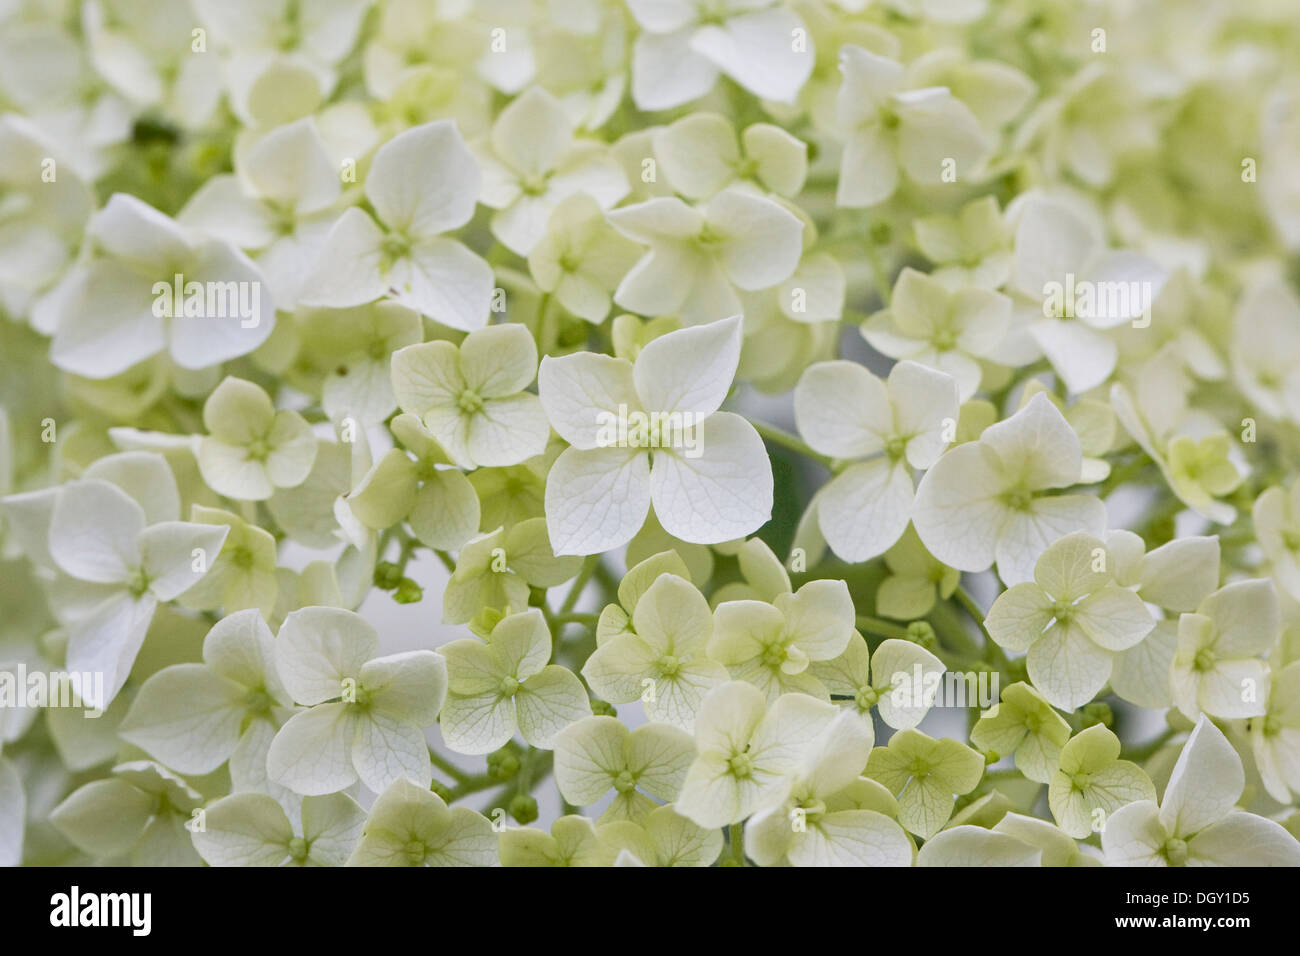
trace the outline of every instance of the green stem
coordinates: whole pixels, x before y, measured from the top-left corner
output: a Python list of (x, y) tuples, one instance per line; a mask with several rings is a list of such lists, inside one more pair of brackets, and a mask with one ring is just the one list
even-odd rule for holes
[(585, 561), (582, 568), (573, 583), (557, 613), (557, 617), (563, 621), (576, 604), (582, 592), (593, 575), (600, 560), (599, 555), (591, 555)]
[(435, 549), (433, 553), (437, 556), (446, 569), (450, 572), (454, 573), (456, 566), (456, 562), (447, 551)]
[(797, 437), (776, 426), (763, 422), (751, 420), (751, 424), (764, 440), (785, 448), (829, 468), (831, 463), (831, 459), (816, 452), (808, 445)]
[(746, 860), (743, 847), (743, 822), (730, 825), (728, 829), (728, 837), (731, 863), (737, 866), (746, 866)]
[(908, 639), (909, 635), (906, 627), (878, 618), (867, 615), (857, 615), (856, 624), (859, 629), (866, 630), (878, 635), (889, 638)]
[(463, 771), (431, 748), (430, 747), (429, 754), (432, 764), (444, 773), (456, 780), (458, 784), (464, 784), (470, 780), (471, 776)]

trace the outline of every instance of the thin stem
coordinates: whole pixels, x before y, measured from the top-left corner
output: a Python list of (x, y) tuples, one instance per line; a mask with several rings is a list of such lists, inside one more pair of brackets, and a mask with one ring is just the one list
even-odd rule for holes
[(763, 422), (751, 420), (751, 424), (763, 439), (830, 468), (831, 459), (816, 452), (808, 445), (797, 437), (776, 426)]
[(732, 824), (728, 827), (728, 836), (731, 864), (737, 866), (746, 866), (746, 860), (743, 847), (743, 822)]
[(857, 627), (887, 638), (908, 639), (909, 635), (906, 627), (878, 618), (867, 615), (857, 615), (856, 620)]
[(432, 764), (444, 773), (456, 780), (460, 785), (468, 782), (472, 776), (463, 771), (431, 748), (429, 748), (429, 756)]
[(456, 562), (447, 551), (435, 549), (433, 552), (439, 559), (446, 569), (450, 572), (454, 573), (456, 566)]
[(591, 555), (585, 561), (582, 568), (573, 583), (557, 613), (557, 618), (563, 621), (576, 604), (582, 592), (593, 575), (600, 560), (599, 555)]

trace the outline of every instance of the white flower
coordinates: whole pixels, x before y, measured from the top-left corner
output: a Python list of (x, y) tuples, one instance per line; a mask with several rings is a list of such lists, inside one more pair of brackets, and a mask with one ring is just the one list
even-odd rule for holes
[(554, 772), (557, 786), (566, 801), (578, 806), (595, 804), (612, 788), (616, 795), (600, 818), (601, 823), (623, 820), (641, 822), (658, 807), (650, 797), (669, 803), (676, 798), (695, 753), (694, 740), (684, 731), (666, 724), (650, 723), (631, 731), (616, 718), (594, 715), (570, 725), (555, 740)]
[(898, 821), (910, 832), (928, 840), (936, 834), (951, 817), (955, 796), (972, 792), (983, 777), (985, 763), (980, 754), (956, 740), (945, 738), (936, 740), (912, 727), (896, 732), (885, 746), (872, 749), (866, 768), (866, 775), (887, 787), (898, 799)]
[(97, 860), (140, 866), (196, 866), (202, 864), (191, 840), (192, 812), (203, 804), (202, 796), (179, 777), (148, 761), (130, 761), (113, 767), (111, 775), (83, 785), (50, 811), (50, 823), (77, 848)]
[(1063, 831), (1074, 838), (1085, 838), (1094, 832), (1104, 832), (1108, 816), (1124, 805), (1138, 800), (1155, 800), (1155, 788), (1146, 773), (1136, 763), (1120, 759), (1121, 743), (1117, 736), (1103, 725), (1097, 723), (1071, 738), (1060, 751), (1059, 764), (1049, 780), (1048, 800), (1052, 814)]
[(872, 206), (886, 201), (899, 189), (900, 172), (919, 185), (935, 185), (944, 181), (945, 163), (952, 163), (952, 173), (962, 182), (974, 177), (989, 150), (975, 115), (945, 87), (909, 88), (906, 69), (899, 63), (855, 45), (846, 45), (840, 52), (843, 78), (837, 100), (837, 132), (844, 141), (836, 199), (839, 206), (856, 207)]
[(807, 171), (807, 146), (778, 126), (759, 122), (746, 128), (739, 144), (732, 123), (725, 117), (715, 113), (693, 113), (654, 133), (654, 152), (676, 192), (694, 201), (707, 200), (732, 183), (752, 183), (791, 200), (802, 190)]
[(261, 793), (239, 792), (219, 799), (205, 809), (203, 829), (195, 828), (193, 834), (194, 847), (210, 866), (250, 866), (340, 866), (345, 863), (360, 839), (366, 814), (354, 799), (343, 793), (305, 797), (302, 801), (300, 820), (296, 826), (279, 803), (271, 797)]
[(1300, 793), (1300, 661), (1296, 661), (1273, 673), (1267, 699), (1267, 710), (1263, 716), (1251, 720), (1249, 726), (1255, 762), (1265, 787), (1269, 794), (1281, 803), (1291, 803), (1293, 793)]
[(545, 233), (549, 217), (562, 200), (578, 191), (592, 196), (603, 210), (611, 207), (626, 195), (629, 188), (622, 168), (597, 140), (576, 141), (574, 126), (557, 99), (540, 87), (533, 87), (513, 100), (496, 118), (488, 144), (476, 151), (483, 172), (482, 203), (496, 211), (491, 220), (492, 232), (509, 250), (527, 256)]
[(883, 640), (872, 654), (864, 638), (855, 631), (842, 653), (831, 660), (812, 663), (809, 670), (845, 708), (858, 714), (874, 737), (871, 709), (875, 707), (881, 719), (895, 730), (915, 727), (922, 721), (933, 705), (945, 667), (937, 657), (917, 644), (898, 639)]
[(1178, 620), (1178, 646), (1172, 669), (1173, 700), (1178, 709), (1191, 720), (1202, 714), (1223, 718), (1259, 717), (1265, 713), (1265, 697), (1268, 686), (1268, 666), (1263, 659), (1273, 648), (1281, 633), (1281, 616), (1277, 592), (1271, 580), (1261, 579), (1231, 582), (1204, 599), (1194, 613), (1183, 613)]
[[(72, 274), (70, 287), (57, 299), (58, 315), (50, 361), (67, 372), (97, 380), (111, 377), (165, 350), (181, 369), (203, 369), (251, 352), (269, 337), (275, 324), (275, 309), (261, 272), (246, 256), (224, 240), (196, 238), (170, 218), (131, 195), (117, 193), (92, 219), (86, 235), (100, 253)], [(174, 294), (178, 283), (182, 296)]]
[(1022, 330), (1011, 334), (1032, 339), (1007, 352), (1007, 363), (1022, 364), (1040, 349), (1073, 394), (1086, 391), (1106, 381), (1115, 370), (1118, 352), (1115, 339), (1106, 331), (1147, 315), (1150, 321), (1160, 320), (1149, 313), (1168, 275), (1156, 262), (1135, 252), (1108, 249), (1096, 226), (1062, 203), (1035, 196), (1020, 208), (1015, 237), (1015, 262), (1008, 288), (1020, 299), (1019, 314)]
[(836, 580), (810, 580), (796, 592), (776, 595), (772, 604), (753, 600), (730, 601), (720, 604), (714, 612), (715, 624), (708, 648), (710, 658), (727, 666), (734, 679), (747, 681), (764, 692), (770, 704), (784, 692), (800, 692), (825, 699), (829, 696), (823, 683), (809, 670), (810, 663), (832, 660), (843, 652), (853, 635), (855, 612), (846, 582)]
[[(884, 811), (895, 802), (882, 785), (864, 781), (859, 776), (871, 753), (872, 737), (869, 724), (844, 711), (830, 724), (810, 749), (802, 767), (793, 774), (789, 796), (782, 802), (754, 814), (745, 826), (745, 854), (763, 867), (787, 862), (794, 866), (910, 866), (914, 848), (903, 828)], [(859, 791), (865, 789), (877, 800), (875, 805), (860, 806)]]
[(1300, 601), (1300, 479), (1293, 479), (1289, 488), (1271, 487), (1262, 492), (1255, 501), (1252, 512), (1252, 520), (1256, 538), (1270, 564), (1272, 575), (1282, 589), (1295, 600)]
[(422, 424), (458, 465), (468, 468), (484, 466), (498, 467), (518, 464), (543, 452), (550, 434), (545, 412), (537, 396), (524, 391), (537, 374), (537, 346), (525, 326), (510, 324), (487, 327), (470, 333), (459, 346), (443, 340), (406, 346), (394, 353), (391, 366), (394, 393), (401, 411), (418, 416)]
[(257, 610), (245, 610), (224, 618), (211, 628), (203, 643), (203, 663), (183, 663), (164, 668), (146, 680), (135, 697), (118, 733), (176, 772), (197, 776), (210, 773), (230, 760), (232, 780), (238, 788), (266, 790), (266, 754), (277, 727), (290, 715), (293, 703), (278, 674), (275, 663), (274, 638)]
[(609, 212), (608, 219), (622, 234), (650, 248), (616, 288), (613, 301), (622, 307), (646, 316), (678, 314), (688, 326), (712, 321), (742, 312), (736, 289), (751, 291), (777, 286), (793, 274), (801, 258), (803, 225), (799, 218), (774, 201), (734, 187), (723, 190), (697, 210), (674, 197), (656, 198)]
[(386, 296), (452, 328), (467, 331), (485, 326), (495, 285), (491, 268), (467, 247), (440, 234), (466, 224), (472, 216), (482, 177), (474, 159), (452, 121), (440, 121), (406, 130), (382, 146), (374, 155), (365, 184), (365, 194), (377, 214), (379, 223), (357, 207), (346, 210), (332, 228), (314, 270), (304, 288), (301, 304), (340, 308), (361, 305)]
[(950, 291), (939, 279), (927, 276), (910, 268), (904, 268), (895, 284), (889, 308), (873, 316), (861, 325), (862, 335), (873, 348), (893, 358), (910, 360), (951, 375), (958, 383), (960, 401), (966, 402), (978, 391), (982, 376), (981, 360), (999, 360), (997, 348), (1005, 336), (1010, 320), (1011, 302), (1006, 296), (984, 289), (964, 286)]
[(706, 655), (715, 620), (701, 592), (677, 573), (661, 573), (637, 596), (627, 578), (620, 587), (620, 600), (634, 598), (630, 621), (624, 612), (622, 633), (606, 634), (606, 622), (619, 614), (603, 613), (597, 635), (598, 646), (588, 658), (581, 672), (597, 696), (614, 703), (642, 702), (648, 717), (690, 732), (703, 698), (711, 689), (729, 678), (726, 667)]
[(552, 635), (541, 612), (535, 608), (505, 617), (494, 627), (487, 643), (472, 638), (444, 644), (440, 650), (447, 659), (448, 695), (439, 720), (446, 746), (459, 753), (482, 754), (502, 748), (518, 731), (532, 746), (551, 749), (557, 734), (576, 721), (592, 714), (587, 695), (576, 675), (563, 666), (547, 663), (552, 653)]
[(422, 728), (433, 725), (447, 690), (447, 667), (442, 655), (422, 650), (376, 657), (380, 636), (360, 615), (339, 608), (309, 607), (289, 613), (274, 642), (278, 674), (294, 701), (309, 708), (295, 715), (279, 730), (268, 751), (267, 768), (271, 779), (302, 795), (320, 795), (342, 790), (358, 780), (377, 793), (404, 776), (428, 785), (431, 777), (428, 747)]
[(481, 814), (464, 807), (449, 808), (442, 799), (428, 790), (427, 786), (402, 777), (394, 781), (376, 800), (365, 823), (360, 842), (347, 862), (348, 866), (490, 866), (497, 861), (497, 837), (489, 820)]
[(81, 694), (88, 706), (103, 709), (114, 699), (125, 682), (159, 603), (176, 599), (204, 576), (222, 548), (228, 528), (178, 521), (180, 502), (173, 475), (160, 455), (130, 451), (102, 459), (79, 479), (55, 489), (5, 498), (11, 521), (24, 523), (31, 546), (24, 548), (31, 559), (56, 572), (54, 608), (68, 630), (67, 663), (70, 671), (103, 674), (103, 697), (93, 685)]
[(1136, 593), (1114, 582), (1112, 559), (1101, 541), (1085, 532), (1068, 534), (1047, 548), (1035, 563), (1034, 581), (1015, 584), (1000, 595), (990, 609), (986, 622), (989, 634), (998, 645), (1011, 651), (1027, 651), (1026, 663), (1030, 680), (1049, 702), (1069, 712), (1090, 701), (1110, 679), (1116, 653), (1137, 645), (1155, 626), (1154, 620)]
[(784, 800), (790, 789), (792, 774), (801, 766), (809, 746), (833, 720), (838, 710), (832, 705), (800, 693), (784, 694), (768, 707), (763, 694), (748, 683), (733, 681), (718, 686), (705, 697), (695, 723), (697, 756), (688, 773), (676, 806), (678, 811), (701, 827), (720, 827), (743, 820), (756, 811)]
[[(539, 393), (552, 427), (572, 446), (555, 461), (547, 480), (546, 513), (551, 542), (557, 554), (593, 554), (626, 544), (642, 526), (653, 501), (656, 515), (668, 533), (688, 543), (715, 543), (749, 535), (769, 519), (772, 500), (771, 465), (754, 426), (738, 415), (717, 411), (731, 385), (740, 353), (741, 319), (737, 316), (707, 325), (669, 333), (644, 346), (635, 362), (589, 353), (543, 359), (539, 373)], [(611, 434), (620, 423), (626, 423), (626, 435)]]
[(983, 571), (996, 561), (999, 574), (1008, 585), (1030, 580), (1035, 560), (1050, 543), (1073, 531), (1084, 530), (1097, 536), (1105, 529), (1106, 514), (1103, 502), (1089, 495), (1048, 495), (1049, 490), (1066, 488), (1080, 480), (1082, 454), (1078, 436), (1046, 396), (1038, 395), (1011, 417), (986, 429), (978, 440), (949, 449), (923, 477), (917, 490), (912, 519), (923, 544), (938, 560), (964, 571)]
[(1101, 835), (1107, 864), (1123, 866), (1300, 866), (1300, 842), (1280, 825), (1268, 819), (1236, 809), (1246, 782), (1241, 760), (1223, 733), (1203, 715), (1183, 748), (1158, 807), (1152, 799), (1133, 802), (1112, 813)]
[(912, 516), (914, 493), (912, 470), (932, 467), (955, 432), (959, 405), (957, 385), (951, 377), (911, 361), (897, 362), (884, 383), (862, 366), (843, 360), (815, 364), (806, 370), (795, 390), (795, 417), (800, 432), (814, 450), (834, 458), (852, 462), (820, 491), (817, 502), (818, 524), (827, 543), (839, 558), (856, 563), (882, 554), (901, 537)]
[(233, 499), (250, 501), (268, 499), (276, 488), (293, 488), (303, 483), (311, 471), (317, 452), (317, 441), (308, 424), (298, 413), (290, 410), (276, 411), (269, 397), (259, 386), (239, 378), (227, 377), (210, 395), (203, 409), (204, 424), (210, 434), (198, 441), (197, 459), (203, 479), (214, 491)]
[(801, 50), (791, 41), (796, 31), (804, 31), (802, 19), (773, 0), (628, 0), (628, 6), (642, 30), (634, 48), (632, 96), (639, 110), (667, 110), (705, 95), (712, 89), (721, 71), (757, 97), (791, 104), (812, 72), (815, 55), (810, 42)]
[(580, 192), (571, 195), (558, 204), (547, 222), (545, 233), (528, 253), (529, 270), (543, 292), (552, 293), (565, 308), (587, 321), (598, 324), (605, 319), (611, 308), (612, 294), (626, 274), (642, 255), (641, 247), (617, 232), (609, 223), (599, 204), (587, 193)]
[(1012, 835), (971, 825), (961, 825), (944, 830), (925, 842), (917, 854), (916, 867), (1032, 867), (1041, 865), (1042, 850)]
[(212, 235), (244, 250), (257, 250), (256, 260), (270, 282), (275, 300), (284, 309), (297, 302), (336, 216), (333, 210), (341, 194), (340, 177), (313, 120), (305, 119), (276, 128), (243, 154), (238, 176), (229, 174), (213, 177), (190, 198), (176, 218), (181, 225)]

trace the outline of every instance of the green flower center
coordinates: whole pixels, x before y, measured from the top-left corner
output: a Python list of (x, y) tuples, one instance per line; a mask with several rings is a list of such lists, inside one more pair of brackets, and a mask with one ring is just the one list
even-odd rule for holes
[(423, 864), (428, 852), (428, 849), (425, 844), (417, 840), (412, 840), (404, 846), (402, 852), (410, 865), (417, 866)]
[(289, 842), (288, 849), (289, 855), (296, 861), (300, 862), (306, 858), (309, 851), (309, 846), (306, 840), (300, 837), (295, 837)]
[(1281, 537), (1285, 548), (1293, 552), (1300, 551), (1300, 530), (1292, 529), (1289, 528), (1282, 531)]
[(548, 177), (544, 174), (534, 174), (524, 177), (520, 182), (520, 187), (523, 193), (530, 196), (538, 196), (542, 195), (546, 192), (548, 183)]
[(932, 337), (932, 343), (935, 348), (940, 351), (948, 351), (955, 347), (957, 340), (955, 333), (951, 329), (943, 328), (936, 331)]
[(1016, 489), (1005, 494), (1003, 500), (1007, 507), (1016, 511), (1027, 511), (1033, 500), (1033, 496), (1032, 492), (1022, 489)]
[(729, 761), (729, 765), (732, 775), (740, 779), (745, 779), (750, 777), (753, 772), (753, 762), (751, 757), (746, 753), (739, 753), (732, 756)]
[(249, 692), (245, 699), (245, 709), (250, 712), (259, 714), (268, 712), (271, 708), (272, 700), (271, 696), (263, 689), (259, 688)]
[(805, 821), (809, 823), (814, 823), (824, 816), (827, 809), (825, 803), (821, 800), (814, 798), (805, 801), (800, 804)]
[(869, 686), (859, 687), (855, 695), (855, 702), (858, 708), (863, 711), (867, 711), (879, 701), (879, 695), (875, 688)]
[(1216, 662), (1216, 656), (1211, 648), (1206, 647), (1197, 651), (1193, 661), (1193, 666), (1196, 671), (1207, 671), (1213, 668)]
[(882, 107), (879, 112), (879, 121), (881, 126), (885, 129), (891, 131), (897, 130), (901, 125), (901, 119), (897, 113), (892, 108), (886, 107)]
[(1076, 612), (1075, 606), (1067, 602), (1058, 601), (1053, 603), (1052, 609), (1055, 619), (1060, 623), (1064, 625), (1070, 623)]
[(1168, 839), (1162, 848), (1162, 853), (1171, 866), (1185, 866), (1189, 856), (1186, 842), (1175, 837)]
[(151, 581), (147, 573), (143, 567), (136, 569), (127, 584), (127, 588), (134, 597), (138, 598), (144, 595), (148, 591)]
[(786, 647), (782, 644), (770, 644), (765, 647), (762, 653), (761, 658), (764, 665), (770, 668), (778, 668), (786, 661), (789, 655)]
[(236, 567), (243, 570), (249, 570), (255, 565), (255, 557), (252, 551), (246, 547), (240, 546), (235, 549), (231, 554), (231, 563)]
[(621, 770), (614, 780), (613, 787), (620, 793), (627, 793), (635, 790), (636, 779), (630, 771), (626, 770)]
[(387, 272), (397, 261), (406, 257), (410, 253), (411, 242), (406, 237), (396, 233), (390, 233), (382, 240), (380, 252), (380, 264), (381, 272)]
[(1074, 791), (1083, 791), (1088, 789), (1091, 784), (1091, 774), (1083, 772), (1075, 773), (1071, 778), (1071, 785)]
[(668, 654), (661, 656), (657, 662), (658, 671), (660, 677), (673, 677), (679, 673), (681, 666), (681, 661), (674, 655)]
[(504, 696), (512, 696), (516, 694), (521, 683), (513, 676), (507, 676), (502, 678), (499, 685), (500, 693)]
[(458, 395), (457, 400), (458, 407), (465, 413), (472, 414), (479, 412), (483, 406), (483, 399), (479, 394), (470, 388), (466, 388)]
[(897, 461), (901, 459), (905, 453), (908, 439), (900, 436), (896, 436), (889, 439), (885, 445), (885, 450), (889, 457), (893, 461)]
[(270, 443), (264, 438), (260, 438), (252, 441), (245, 447), (247, 459), (260, 462), (265, 461), (269, 455), (272, 449)]

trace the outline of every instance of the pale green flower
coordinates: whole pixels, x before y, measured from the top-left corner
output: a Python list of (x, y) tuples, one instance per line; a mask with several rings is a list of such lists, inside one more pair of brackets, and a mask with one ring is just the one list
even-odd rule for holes
[(505, 745), (517, 731), (533, 746), (551, 750), (557, 735), (571, 724), (591, 714), (587, 694), (577, 677), (565, 667), (547, 663), (552, 653), (552, 637), (542, 613), (535, 608), (504, 617), (492, 630), (487, 643), (474, 639), (456, 640), (440, 648), (447, 661), (448, 696), (440, 715), (440, 726), (447, 746), (458, 753), (475, 754), (489, 753)]
[(1246, 782), (1241, 760), (1221, 731), (1203, 715), (1183, 748), (1158, 807), (1153, 794), (1114, 811), (1101, 835), (1107, 864), (1125, 866), (1300, 866), (1300, 842), (1274, 821), (1237, 809)]
[(292, 488), (302, 484), (312, 469), (317, 450), (317, 442), (307, 422), (296, 412), (289, 410), (276, 411), (268, 395), (258, 386), (242, 379), (227, 377), (213, 392), (204, 405), (203, 420), (209, 434), (199, 441), (197, 454), (200, 471), (206, 483), (217, 493), (236, 500), (256, 501), (269, 498), (277, 488)]
[(618, 719), (594, 715), (570, 725), (555, 740), (554, 770), (557, 784), (566, 801), (577, 806), (593, 805), (612, 788), (616, 791), (614, 799), (599, 819), (603, 823), (621, 820), (640, 822), (657, 806), (650, 796), (669, 804), (676, 798), (687, 771), (695, 756), (694, 742), (686, 732), (666, 724), (650, 723), (630, 731)]
[(416, 415), (457, 464), (466, 467), (515, 465), (543, 452), (550, 432), (539, 398), (525, 390), (537, 374), (537, 349), (531, 333), (521, 325), (500, 325), (481, 329), (468, 335), (459, 346), (443, 340), (406, 346), (392, 356), (392, 377), (396, 400), (403, 412)]
[(1138, 596), (1115, 582), (1113, 561), (1101, 540), (1081, 531), (1063, 537), (1044, 551), (1034, 567), (1034, 581), (1013, 585), (1001, 594), (990, 609), (985, 623), (992, 638), (1003, 649), (1028, 652), (1026, 662), (1030, 680), (1049, 702), (1065, 710), (1074, 710), (1093, 699), (1111, 677), (1115, 654), (1135, 646), (1155, 627), (1155, 621)]
[(1105, 833), (1112, 814), (1121, 807), (1134, 801), (1155, 800), (1155, 789), (1146, 773), (1135, 763), (1120, 759), (1121, 745), (1118, 737), (1103, 725), (1097, 724), (1072, 737), (1061, 750), (1058, 765), (1049, 782), (1048, 799), (1052, 814), (1063, 831), (1072, 837), (1083, 838), (1094, 832)]
[(449, 808), (441, 798), (408, 779), (399, 778), (386, 788), (373, 805), (365, 822), (360, 842), (347, 861), (348, 866), (489, 866), (497, 861), (497, 836), (487, 818), (465, 807)]
[(971, 792), (983, 777), (985, 762), (977, 752), (955, 740), (946, 738), (937, 740), (915, 729), (905, 729), (893, 734), (887, 746), (874, 748), (867, 763), (866, 775), (887, 787), (898, 798), (898, 820), (910, 833), (928, 839), (938, 832), (951, 816), (955, 797)]
[(971, 742), (982, 749), (999, 757), (1014, 755), (1016, 767), (1027, 779), (1048, 784), (1059, 763), (1061, 750), (1070, 736), (1070, 725), (1038, 691), (1028, 684), (1017, 682), (1005, 688), (998, 703), (981, 714), (970, 733)]
[(365, 813), (351, 797), (342, 793), (303, 797), (299, 823), (295, 825), (282, 807), (272, 797), (258, 793), (235, 793), (214, 802), (204, 810), (204, 828), (192, 831), (195, 848), (208, 864), (214, 866), (265, 866), (269, 867), (340, 866), (345, 863), (360, 839)]
[(599, 644), (581, 671), (596, 695), (617, 704), (641, 700), (648, 717), (690, 732), (705, 694), (728, 679), (727, 668), (707, 654), (715, 620), (702, 594), (681, 574), (680, 561), (670, 552), (642, 563), (631, 571), (618, 592), (623, 606), (633, 605), (629, 629), (613, 631), (616, 616), (607, 611), (602, 617), (603, 636), (598, 629)]
[(755, 812), (781, 801), (789, 791), (792, 776), (801, 766), (807, 747), (830, 725), (837, 712), (833, 706), (800, 693), (784, 694), (768, 707), (763, 694), (748, 683), (733, 681), (717, 686), (703, 699), (695, 726), (697, 757), (689, 770), (675, 808), (700, 827), (719, 827), (743, 820)]
[(289, 614), (274, 641), (277, 670), (291, 698), (306, 708), (279, 729), (267, 753), (267, 769), (271, 780), (305, 796), (339, 792), (359, 780), (372, 790), (379, 792), (403, 776), (426, 783), (431, 780), (429, 753), (422, 729), (433, 725), (448, 689), (447, 667), (443, 656), (425, 649), (378, 657), (379, 636), (372, 625), (353, 612), (336, 608), (308, 607)]
[(527, 607), (530, 587), (548, 588), (564, 583), (578, 573), (583, 559), (573, 556), (556, 556), (551, 549), (545, 519), (533, 518), (520, 522), (509, 529), (499, 528), (489, 533), (477, 535), (466, 543), (457, 557), (456, 566), (443, 595), (443, 622), (454, 624), (469, 622), (487, 608), (503, 612), (522, 611)]
[(772, 604), (753, 600), (724, 602), (715, 610), (713, 632), (708, 644), (709, 657), (727, 667), (733, 679), (748, 681), (763, 692), (771, 704), (783, 693), (797, 691), (825, 699), (829, 696), (826, 687), (809, 668), (813, 662), (829, 661), (841, 654), (854, 634), (855, 612), (846, 583), (835, 580), (810, 581), (796, 592), (777, 595)]

